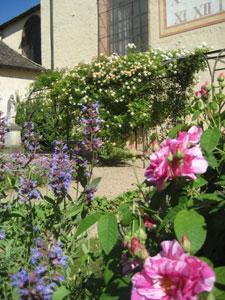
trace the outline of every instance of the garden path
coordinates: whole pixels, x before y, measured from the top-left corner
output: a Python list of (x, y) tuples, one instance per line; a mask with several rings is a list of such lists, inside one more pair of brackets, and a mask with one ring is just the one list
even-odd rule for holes
[[(117, 166), (103, 166), (94, 168), (93, 178), (100, 177), (102, 178), (99, 184), (97, 192), (94, 194), (97, 196), (105, 196), (111, 198), (118, 196), (127, 191), (131, 189), (135, 189), (135, 184), (136, 186), (137, 181), (135, 177), (132, 165), (132, 162), (126, 162), (128, 163), (121, 164)], [(135, 165), (135, 169), (139, 180), (141, 183), (144, 179), (144, 173), (143, 162), (140, 160), (136, 160)]]

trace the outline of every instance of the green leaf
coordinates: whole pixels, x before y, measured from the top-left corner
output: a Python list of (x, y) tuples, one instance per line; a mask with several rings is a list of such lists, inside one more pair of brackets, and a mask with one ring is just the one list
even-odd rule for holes
[(117, 221), (115, 216), (111, 214), (106, 214), (101, 217), (98, 222), (98, 234), (100, 241), (101, 246), (105, 253), (108, 254), (109, 254), (112, 249), (115, 245), (117, 241), (118, 237), (118, 230)]
[(178, 212), (185, 209), (186, 207), (186, 203), (182, 203), (182, 202), (177, 205), (173, 207), (171, 207), (171, 208), (168, 212), (163, 219), (162, 223), (160, 224), (159, 231), (163, 229), (166, 225), (171, 224), (173, 224), (177, 214), (178, 214)]
[(12, 300), (18, 300), (19, 298), (19, 297), (18, 293), (16, 289), (13, 289), (12, 292)]
[(204, 194), (200, 194), (198, 197), (198, 199), (202, 200), (217, 201), (221, 201), (223, 200), (222, 197), (219, 197), (221, 196), (215, 193), (206, 193)]
[(194, 181), (193, 185), (195, 188), (199, 188), (207, 184), (208, 182), (208, 181), (201, 177), (199, 177)]
[(198, 111), (195, 111), (192, 117), (192, 119), (193, 121), (197, 119), (199, 117), (200, 113), (200, 111), (196, 110)]
[(88, 186), (88, 187), (92, 188), (96, 188), (99, 184), (101, 180), (101, 177), (96, 177), (98, 178), (94, 178)]
[(76, 206), (72, 207), (68, 207), (68, 208), (65, 213), (65, 214), (67, 218), (71, 218), (79, 214), (81, 210), (81, 208)]
[(214, 111), (214, 112), (218, 112), (219, 110), (219, 105), (214, 101), (212, 102), (210, 102), (209, 105), (210, 109)]
[(213, 168), (217, 168), (218, 166), (218, 162), (214, 155), (211, 153), (207, 153), (206, 152), (205, 157), (208, 162), (209, 166), (211, 166)]
[(67, 287), (62, 286), (58, 288), (57, 289), (54, 293), (52, 299), (55, 300), (61, 300), (66, 299), (64, 298), (70, 294), (70, 291), (65, 288)]
[(202, 293), (198, 296), (198, 300), (216, 300), (213, 294), (211, 293), (204, 292)]
[(76, 232), (75, 237), (76, 237), (83, 233), (84, 232), (97, 222), (101, 216), (101, 214), (99, 213), (96, 213), (89, 215), (83, 219), (78, 227), (77, 231)]
[(104, 281), (107, 286), (108, 284), (112, 278), (114, 274), (112, 270), (107, 267), (106, 268), (104, 271), (104, 276), (103, 274), (104, 278)]
[(216, 283), (214, 288), (213, 293), (215, 296), (216, 300), (224, 300), (225, 298), (225, 266), (221, 266), (223, 267), (218, 267), (214, 269), (216, 274)]
[(223, 175), (219, 177), (217, 182), (214, 184), (218, 185), (225, 186), (225, 175)]
[(208, 153), (212, 152), (215, 148), (219, 142), (220, 138), (220, 130), (217, 128), (210, 129), (210, 128), (203, 132), (201, 139), (201, 146), (204, 151)]
[(177, 137), (177, 133), (182, 130), (186, 127), (185, 124), (180, 124), (176, 126), (169, 131), (168, 136), (171, 138), (175, 138)]
[(205, 262), (211, 267), (213, 268), (213, 264), (210, 259), (209, 259), (206, 257), (199, 257), (199, 259), (203, 260)]
[(180, 242), (181, 240), (183, 235), (186, 235), (189, 240), (191, 244), (191, 253), (194, 254), (201, 248), (205, 241), (206, 237), (206, 224), (203, 216), (202, 216), (193, 210), (187, 211), (189, 210), (181, 210), (177, 215), (174, 222), (174, 229), (177, 237)]
[(101, 296), (99, 300), (119, 300), (119, 297), (117, 296), (112, 296), (105, 294), (101, 295)]
[(133, 217), (132, 213), (130, 209), (130, 204), (121, 204), (119, 208), (119, 215), (122, 225), (127, 226), (130, 224), (133, 218)]
[(44, 199), (53, 206), (56, 206), (56, 203), (53, 198), (46, 196), (44, 196)]

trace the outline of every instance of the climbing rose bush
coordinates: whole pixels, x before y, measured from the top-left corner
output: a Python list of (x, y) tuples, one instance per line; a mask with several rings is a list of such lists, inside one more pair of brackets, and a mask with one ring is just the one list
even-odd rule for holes
[(196, 126), (192, 126), (187, 132), (180, 132), (177, 139), (167, 139), (161, 143), (159, 149), (154, 152), (150, 157), (150, 165), (146, 170), (145, 175), (148, 181), (154, 183), (157, 187), (159, 191), (164, 187), (164, 183), (176, 177), (186, 177), (193, 180), (196, 179), (196, 175), (205, 173), (207, 169), (208, 165), (207, 161), (204, 158), (199, 144), (202, 130)]
[(154, 257), (148, 257), (145, 262), (143, 270), (135, 274), (132, 279), (133, 286), (131, 300), (174, 300), (172, 299), (181, 300), (195, 300), (199, 294), (205, 291), (211, 292), (215, 281), (215, 275), (212, 269), (204, 262), (197, 258), (184, 253), (183, 249), (176, 240), (171, 241), (165, 241), (161, 243), (162, 251)]

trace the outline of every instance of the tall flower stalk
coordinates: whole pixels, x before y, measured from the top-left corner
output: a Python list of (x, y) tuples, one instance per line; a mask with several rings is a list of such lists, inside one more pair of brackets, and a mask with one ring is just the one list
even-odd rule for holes
[(35, 155), (40, 149), (40, 143), (39, 143), (41, 136), (35, 132), (34, 124), (31, 122), (25, 122), (24, 125), (23, 132), (24, 132), (22, 140), (25, 151), (29, 154), (31, 161), (35, 156)]
[(52, 191), (59, 202), (67, 196), (69, 188), (71, 183), (72, 177), (72, 172), (73, 170), (71, 162), (67, 153), (68, 149), (67, 145), (65, 145), (61, 142), (55, 141), (54, 153), (53, 156), (52, 160), (50, 164), (49, 181), (49, 186)]
[(86, 165), (90, 167), (86, 171), (87, 181), (87, 185), (84, 190), (84, 194), (86, 195), (86, 199), (89, 204), (94, 198), (94, 193), (96, 192), (96, 188), (90, 187), (89, 186), (91, 179), (93, 171), (94, 166), (98, 161), (97, 157), (97, 153), (98, 149), (102, 146), (102, 140), (97, 136), (100, 130), (100, 126), (101, 122), (99, 115), (99, 106), (98, 102), (87, 104), (82, 106), (82, 117), (81, 122), (83, 126), (83, 140), (81, 144), (81, 148), (80, 151), (82, 156), (88, 158), (88, 164)]

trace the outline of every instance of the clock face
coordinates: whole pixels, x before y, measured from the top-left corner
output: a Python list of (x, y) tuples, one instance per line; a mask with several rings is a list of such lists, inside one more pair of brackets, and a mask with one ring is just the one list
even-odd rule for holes
[(208, 25), (217, 23), (225, 20), (225, 0), (159, 0), (160, 22), (160, 26), (161, 36), (173, 34), (179, 32), (185, 31)]
[(205, 17), (225, 11), (225, 0), (167, 0), (166, 3), (166, 15), (167, 27), (181, 24), (187, 22), (197, 20), (201, 18)]

